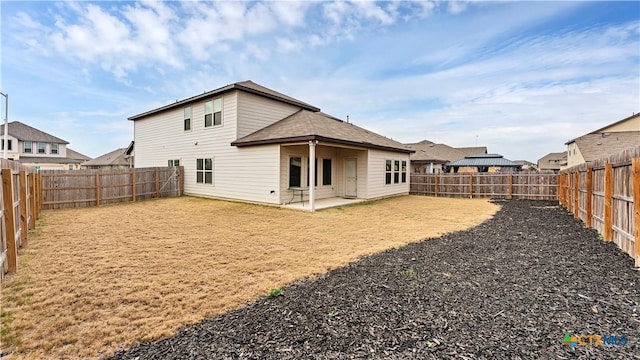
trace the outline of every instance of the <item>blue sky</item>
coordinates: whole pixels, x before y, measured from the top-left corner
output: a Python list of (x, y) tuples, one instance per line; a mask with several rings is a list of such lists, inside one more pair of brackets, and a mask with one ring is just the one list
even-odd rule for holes
[(9, 119), (20, 121), (70, 141), (70, 148), (93, 157), (127, 145), (133, 138), (133, 123), (127, 117), (237, 81), (250, 80), (317, 106), (338, 118), (349, 116), (353, 123), (404, 143), (426, 139), (455, 146), (483, 146), (512, 160), (525, 159), (534, 162), (548, 152), (565, 150), (564, 142), (640, 111), (640, 3), (636, 1), (616, 2), (570, 2), (566, 1), (510, 2), (463, 1), (315, 2), (217, 2), (99, 1), (57, 2), (1, 1), (1, 90), (10, 96)]

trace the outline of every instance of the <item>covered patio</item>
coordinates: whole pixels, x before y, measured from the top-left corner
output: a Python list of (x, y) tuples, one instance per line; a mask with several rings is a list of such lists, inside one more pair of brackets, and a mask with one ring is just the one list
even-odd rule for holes
[(367, 201), (366, 199), (358, 198), (350, 198), (332, 197), (330, 198), (316, 199), (314, 203), (314, 210), (312, 210), (311, 206), (308, 200), (300, 202), (301, 201), (296, 201), (286, 204), (282, 205), (283, 208), (298, 210), (309, 211), (319, 210), (350, 205), (361, 202)]

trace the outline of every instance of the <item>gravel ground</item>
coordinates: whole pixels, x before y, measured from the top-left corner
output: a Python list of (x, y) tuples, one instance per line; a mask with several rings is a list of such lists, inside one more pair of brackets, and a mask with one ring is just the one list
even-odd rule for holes
[[(553, 202), (531, 201), (510, 201), (490, 220), (474, 228), (377, 254), (319, 277), (298, 282), (282, 289), (280, 296), (262, 298), (242, 308), (182, 329), (173, 337), (156, 342), (137, 344), (125, 352), (116, 353), (112, 359), (230, 359), (241, 358), (264, 359), (340, 359), (363, 358), (390, 359), (552, 359), (584, 359), (603, 358), (640, 359), (640, 272), (633, 269), (632, 259), (613, 244), (600, 241), (596, 232), (585, 227)], [(562, 342), (566, 333), (573, 335), (618, 335), (618, 345), (601, 344), (583, 345), (590, 338), (580, 337), (581, 343), (572, 348)], [(626, 345), (619, 341), (623, 334)]]

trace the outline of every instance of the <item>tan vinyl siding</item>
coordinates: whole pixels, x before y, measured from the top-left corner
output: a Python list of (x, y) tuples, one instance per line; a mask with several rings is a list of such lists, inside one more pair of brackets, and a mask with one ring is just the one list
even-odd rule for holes
[(287, 104), (267, 99), (263, 97), (248, 93), (242, 92), (237, 92), (238, 100), (238, 111), (237, 138), (241, 138), (263, 128), (276, 122), (300, 110), (301, 108)]
[[(204, 103), (212, 99), (207, 99), (191, 104), (191, 131), (183, 131), (183, 107), (152, 115), (134, 122), (134, 129), (136, 145), (135, 167), (166, 166), (169, 159), (178, 159), (185, 170), (184, 188), (186, 194), (191, 194), (277, 204), (279, 147), (275, 145), (253, 147), (241, 149), (230, 145), (236, 138), (237, 91), (223, 95), (222, 116), (222, 126), (204, 127)], [(196, 182), (196, 159), (213, 158), (213, 184), (200, 184)]]
[(567, 165), (566, 167), (562, 167), (562, 169), (569, 167), (571, 167), (585, 163), (585, 160), (579, 148), (576, 143), (577, 142), (573, 142), (569, 144), (568, 143), (567, 156)]
[(599, 131), (600, 133), (611, 132), (639, 131), (640, 131), (640, 116), (636, 116), (625, 121), (605, 127)]
[[(375, 150), (369, 150), (368, 154), (369, 171), (366, 173), (369, 179), (367, 193), (369, 199), (379, 198), (394, 195), (409, 193), (410, 169), (409, 154)], [(405, 184), (400, 181), (398, 184), (385, 184), (385, 160), (392, 160), (407, 161), (407, 176)]]

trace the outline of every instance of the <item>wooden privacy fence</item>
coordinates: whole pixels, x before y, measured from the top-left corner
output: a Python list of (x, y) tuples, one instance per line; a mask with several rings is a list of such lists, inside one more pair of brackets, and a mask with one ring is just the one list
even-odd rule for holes
[(35, 228), (37, 218), (41, 207), (40, 188), (40, 178), (35, 169), (26, 167), (15, 161), (0, 159), (2, 190), (0, 194), (0, 207), (1, 211), (0, 228), (0, 280), (8, 272), (17, 272), (18, 249), (27, 246), (28, 240), (28, 230)]
[(616, 155), (578, 166), (562, 171), (559, 175), (560, 188), (559, 195), (559, 201), (565, 208), (573, 213), (575, 217), (581, 219), (587, 227), (595, 228), (603, 237), (604, 241), (612, 241), (625, 252), (634, 258), (636, 267), (640, 267), (640, 239), (640, 214), (640, 146)]
[(184, 167), (155, 167), (153, 168), (134, 168), (107, 170), (94, 169), (90, 170), (58, 171), (41, 171), (42, 181), (42, 209), (54, 209), (97, 206), (104, 204), (132, 201), (151, 198), (159, 198), (173, 196), (179, 196), (183, 194)]
[(525, 173), (486, 173), (442, 174), (411, 174), (410, 189), (410, 194), (457, 197), (476, 197), (500, 199), (524, 199), (547, 200), (557, 200), (558, 185), (557, 180), (557, 174), (551, 173)]

